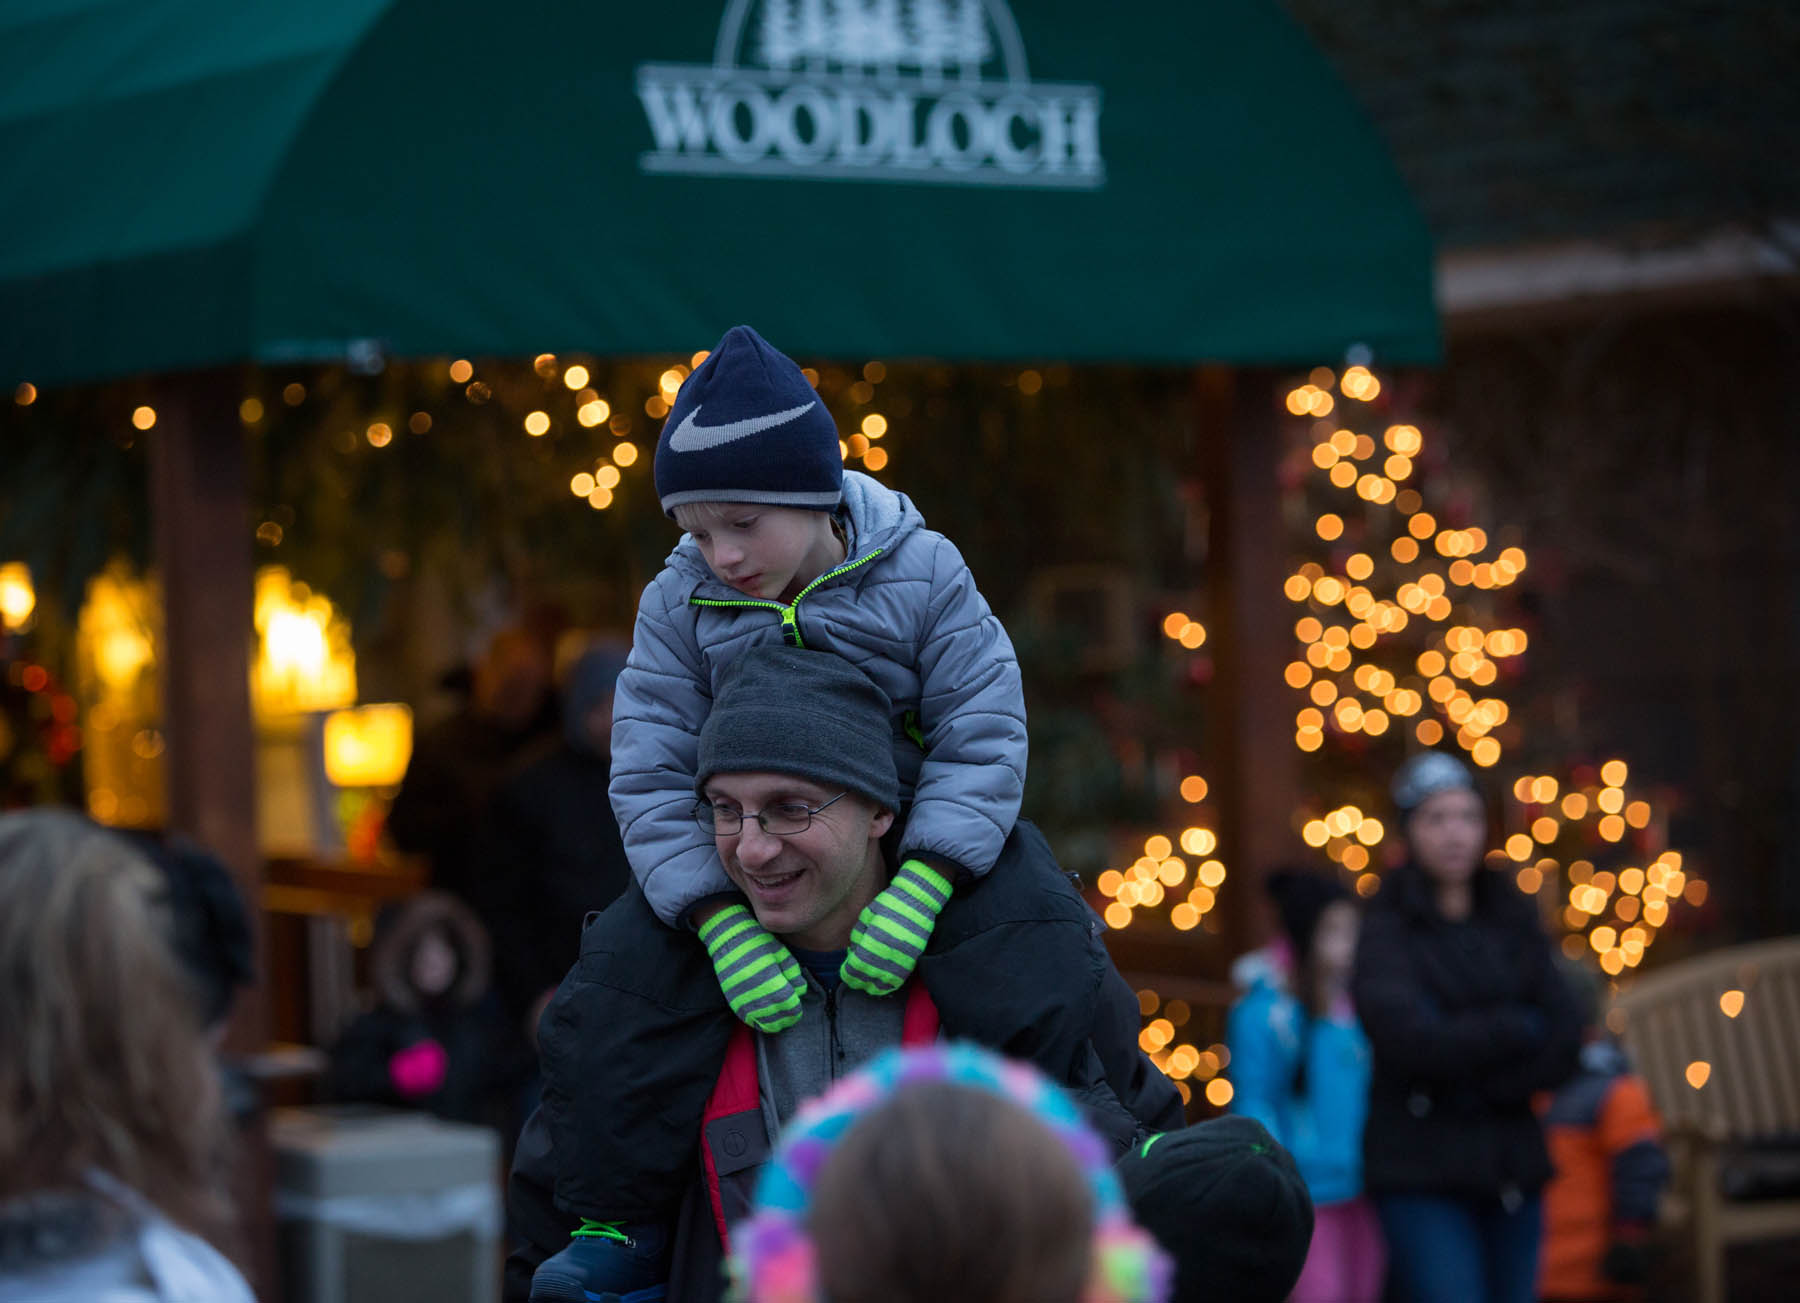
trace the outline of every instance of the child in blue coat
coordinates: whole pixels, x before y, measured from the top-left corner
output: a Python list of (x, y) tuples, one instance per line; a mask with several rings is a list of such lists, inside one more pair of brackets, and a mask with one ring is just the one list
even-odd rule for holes
[(1234, 1111), (1258, 1119), (1293, 1156), (1315, 1204), (1315, 1231), (1306, 1264), (1290, 1298), (1300, 1303), (1378, 1303), (1385, 1273), (1385, 1251), (1374, 1209), (1362, 1195), (1362, 1135), (1368, 1096), (1370, 1053), (1348, 997), (1359, 924), (1357, 904), (1337, 882), (1303, 870), (1272, 873), (1267, 886), (1283, 925), (1278, 940), (1240, 967), (1250, 988), (1230, 1013), (1226, 1033)]

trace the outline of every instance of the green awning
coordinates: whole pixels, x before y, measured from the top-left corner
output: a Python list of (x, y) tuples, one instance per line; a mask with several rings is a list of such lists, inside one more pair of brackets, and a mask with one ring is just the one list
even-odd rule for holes
[(787, 349), (807, 355), (1281, 364), (1333, 361), (1360, 343), (1385, 363), (1432, 362), (1439, 352), (1428, 233), (1383, 148), (1319, 55), (1271, 0), (1110, 7), (1056, 0), (690, 0), (632, 4), (449, 0), (130, 0), (11, 0), (0, 15), (0, 381), (52, 384), (253, 360), (585, 351), (606, 355), (694, 350), (746, 319)]

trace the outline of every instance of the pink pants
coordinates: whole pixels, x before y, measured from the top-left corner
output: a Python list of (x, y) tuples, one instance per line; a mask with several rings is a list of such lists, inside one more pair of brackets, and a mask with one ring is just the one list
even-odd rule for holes
[(1358, 1198), (1315, 1208), (1315, 1229), (1304, 1268), (1290, 1296), (1290, 1303), (1378, 1303), (1382, 1297), (1386, 1263), (1385, 1244), (1373, 1206), (1365, 1197)]

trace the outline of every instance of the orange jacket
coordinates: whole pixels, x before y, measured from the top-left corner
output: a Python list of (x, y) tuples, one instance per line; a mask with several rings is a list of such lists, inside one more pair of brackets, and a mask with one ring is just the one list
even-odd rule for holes
[(1609, 1044), (1586, 1047), (1581, 1073), (1542, 1103), (1546, 1140), (1556, 1174), (1544, 1192), (1545, 1235), (1541, 1257), (1539, 1291), (1543, 1298), (1561, 1300), (1618, 1300), (1636, 1297), (1632, 1290), (1604, 1277), (1600, 1266), (1609, 1248), (1620, 1242), (1642, 1242), (1655, 1218), (1656, 1201), (1667, 1175), (1667, 1162), (1660, 1145), (1661, 1128), (1643, 1078), (1627, 1071), (1623, 1056)]

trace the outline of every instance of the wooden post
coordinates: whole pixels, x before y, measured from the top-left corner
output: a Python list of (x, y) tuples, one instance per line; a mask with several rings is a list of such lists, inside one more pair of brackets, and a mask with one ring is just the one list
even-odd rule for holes
[[(249, 492), (243, 433), (237, 417), (238, 383), (235, 371), (174, 376), (160, 392), (150, 446), (153, 535), (164, 600), (165, 647), (161, 662), (169, 829), (190, 837), (217, 855), (231, 870), (244, 899), (253, 930), (258, 977), (235, 1006), (225, 1040), (227, 1051), (247, 1055), (266, 1048), (267, 994), (263, 957), (262, 866), (257, 847), (253, 733), (249, 695), (253, 597)], [(242, 1264), (262, 1300), (278, 1297), (270, 1200), (274, 1169), (260, 1117), (240, 1131), (240, 1159), (233, 1190), (248, 1260)]]
[(1291, 822), (1298, 803), (1298, 762), (1281, 670), (1292, 654), (1293, 638), (1282, 588), (1285, 553), (1278, 470), (1280, 456), (1276, 378), (1269, 372), (1208, 366), (1197, 371), (1195, 392), (1210, 520), (1208, 576), (1216, 628), (1210, 772), (1219, 795), (1221, 850), (1232, 874), (1220, 898), (1226, 939), (1237, 952), (1262, 942), (1261, 884), (1268, 871), (1303, 850)]
[[(249, 697), (253, 593), (250, 514), (244, 436), (236, 416), (236, 375), (212, 372), (175, 378), (162, 393), (150, 449), (154, 540), (164, 599), (166, 648), (161, 667), (165, 723), (169, 826), (213, 851), (230, 867), (254, 920), (259, 923), (262, 868), (257, 849), (253, 734)], [(238, 1001), (227, 1044), (234, 1051), (251, 1052), (264, 1048), (266, 1021), (260, 989)]]

